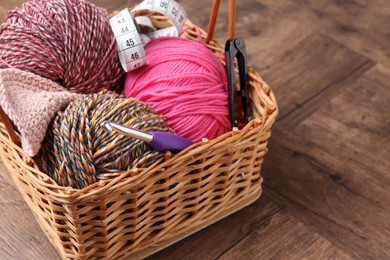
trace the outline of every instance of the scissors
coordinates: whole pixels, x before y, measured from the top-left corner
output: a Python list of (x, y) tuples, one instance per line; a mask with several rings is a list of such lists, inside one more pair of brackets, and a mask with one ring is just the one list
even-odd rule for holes
[[(248, 75), (246, 63), (246, 53), (245, 42), (240, 38), (228, 39), (225, 45), (225, 49), (226, 67), (228, 80), (229, 98), (229, 104), (230, 122), (233, 127), (242, 127), (243, 124), (247, 124), (252, 117), (251, 112), (249, 98), (249, 86), (247, 82), (247, 75)], [(240, 88), (237, 91), (236, 82), (236, 77), (234, 62), (235, 57), (237, 59), (238, 67)], [(241, 100), (241, 104), (239, 104), (241, 112), (239, 115), (239, 109), (237, 109), (237, 95)], [(243, 122), (239, 122), (240, 118)]]
[(126, 136), (136, 138), (142, 140), (146, 142), (150, 145), (157, 151), (161, 152), (170, 151), (180, 151), (195, 143), (185, 138), (175, 134), (167, 132), (161, 132), (159, 131), (147, 133), (137, 129), (107, 121), (104, 121), (101, 125), (104, 130), (108, 132), (115, 130)]

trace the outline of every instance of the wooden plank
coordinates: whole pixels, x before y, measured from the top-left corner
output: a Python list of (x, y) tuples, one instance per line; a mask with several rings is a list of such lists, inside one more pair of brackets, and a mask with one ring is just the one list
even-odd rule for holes
[[(356, 71), (360, 72), (366, 69), (372, 64), (367, 64), (367, 59), (349, 50), (336, 42), (325, 36), (317, 33), (313, 33), (295, 45), (293, 49), (281, 53), (270, 66), (269, 70), (262, 71), (263, 75), (271, 86), (274, 86), (280, 109), (279, 122), (289, 117), (295, 117), (295, 115), (300, 113), (302, 108), (308, 109), (307, 114), (314, 111), (317, 107), (310, 108), (310, 104), (315, 103), (324, 96), (322, 95), (333, 96), (339, 93), (339, 88), (333, 87)], [(308, 104), (309, 99), (315, 101)]]
[(261, 196), (259, 200), (245, 208), (234, 214), (183, 240), (164, 250), (155, 254), (147, 259), (200, 259), (214, 259), (239, 241), (261, 223), (266, 222), (277, 212), (280, 210), (280, 207), (274, 203), (266, 196)]
[(21, 196), (14, 186), (10, 184), (12, 182), (3, 163), (0, 163), (0, 209), (1, 207), (0, 214), (0, 259), (37, 259), (46, 260), (59, 259), (59, 255), (49, 241), (37, 223), (34, 216)]
[(115, 11), (120, 11), (124, 9), (125, 8), (129, 8), (136, 5), (136, 4), (140, 3), (140, 1), (132, 0), (117, 0), (113, 1), (99, 0), (88, 0), (93, 3), (97, 6), (101, 7), (107, 10), (108, 14), (110, 14)]
[[(326, 168), (326, 161), (312, 161), (307, 154), (301, 154), (295, 151), (273, 145), (270, 150), (265, 170), (268, 181), (265, 186), (270, 197), (279, 204), (286, 206), (288, 210), (292, 212), (295, 217), (341, 248), (345, 252), (356, 258), (379, 259), (385, 259), (390, 256), (389, 247), (389, 211), (382, 208), (378, 200), (372, 200), (368, 199), (363, 187), (359, 191), (347, 182), (351, 178), (348, 173)], [(381, 203), (389, 202), (388, 194), (382, 195), (383, 187), (374, 194), (387, 199)], [(358, 182), (368, 182), (372, 179), (363, 179)]]
[(311, 97), (307, 97), (307, 99), (302, 102), (295, 104), (295, 107), (279, 117), (278, 122), (275, 126), (275, 128), (286, 129), (291, 129), (297, 125), (307, 117), (319, 109), (324, 105), (332, 98), (338, 94), (342, 91), (343, 87), (353, 83), (362, 73), (370, 68), (375, 64), (371, 61), (367, 61), (360, 64), (356, 67), (350, 67), (345, 71), (345, 75), (341, 76), (338, 78), (334, 78), (334, 80), (327, 85), (322, 85), (320, 90), (319, 88), (317, 92), (313, 91)]
[(262, 222), (247, 236), (238, 243), (231, 249), (223, 254), (219, 259), (353, 259), (330, 242), (314, 232), (303, 223), (299, 222), (286, 211), (282, 210), (273, 216), (266, 222)]
[[(280, 19), (294, 12), (294, 8), (298, 8), (296, 4), (287, 2), (287, 1), (282, 4), (257, 0), (241, 0), (236, 3), (236, 37), (243, 37), (246, 39), (258, 36), (278, 19)], [(202, 1), (179, 1), (187, 11), (188, 17), (197, 25), (207, 30), (212, 1), (206, 3)], [(228, 1), (221, 1), (217, 18), (214, 37), (224, 43), (228, 37), (228, 5), (229, 7)]]
[(390, 13), (389, 2), (385, 0), (376, 0), (372, 1), (356, 0), (345, 1), (331, 0), (332, 1), (324, 0), (317, 1), (309, 0), (296, 1), (303, 9), (308, 11), (305, 15), (307, 21), (315, 25), (318, 30), (358, 53), (385, 65), (390, 66), (390, 58), (388, 45), (389, 41), (388, 26), (387, 26)]
[[(241, 29), (245, 36), (248, 64), (255, 68), (261, 75), (272, 87), (275, 91), (280, 92), (284, 91), (278, 84), (277, 80), (269, 76), (274, 70), (274, 66), (282, 60), (285, 53), (290, 53), (294, 51), (301, 42), (315, 32), (311, 26), (302, 26), (301, 17), (300, 12), (287, 11), (278, 13), (277, 19), (272, 20), (269, 18), (270, 14), (264, 17), (269, 17), (266, 19), (252, 21), (257, 25), (255, 26), (251, 26), (247, 24), (248, 29)], [(258, 32), (255, 33), (253, 28), (257, 28)]]
[(280, 129), (274, 133), (263, 171), (265, 176), (265, 184), (272, 193), (271, 198), (289, 207), (300, 220), (315, 228), (328, 239), (353, 256), (360, 258), (384, 259), (390, 257), (390, 218), (390, 192), (388, 188), (390, 181), (388, 173), (390, 161), (385, 159), (390, 153), (389, 120), (386, 108), (390, 107), (390, 95), (386, 81), (390, 75), (390, 70), (377, 65), (352, 84), (343, 87), (343, 92), (329, 101), (329, 103), (293, 129)]
[[(366, 135), (372, 134), (377, 138), (381, 137), (385, 139), (389, 139), (390, 127), (390, 122), (389, 111), (390, 104), (389, 93), (389, 85), (390, 71), (389, 67), (378, 64), (360, 78), (359, 78), (355, 87), (348, 88), (346, 94), (332, 101), (338, 103), (347, 102), (349, 106), (344, 106), (341, 115), (348, 113), (347, 117), (342, 117), (337, 114), (336, 118), (352, 128), (358, 128), (365, 132)], [(377, 143), (372, 143), (372, 148), (375, 153), (368, 153), (367, 155), (372, 157), (374, 165), (379, 165), (378, 152), (385, 156), (382, 158), (387, 158), (382, 149), (377, 149)], [(351, 109), (352, 103), (356, 104), (359, 109)], [(350, 109), (347, 111), (344, 109)]]

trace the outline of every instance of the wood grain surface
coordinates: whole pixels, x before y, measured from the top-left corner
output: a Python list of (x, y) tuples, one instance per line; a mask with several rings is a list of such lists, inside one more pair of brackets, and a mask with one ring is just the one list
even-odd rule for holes
[[(280, 109), (280, 114), (274, 126), (262, 172), (264, 179), (264, 193), (260, 199), (246, 208), (185, 239), (153, 255), (148, 259), (390, 259), (390, 174), (390, 137), (390, 88), (390, 38), (388, 22), (390, 18), (390, 2), (385, 0), (350, 0), (346, 1), (304, 0), (291, 1), (243, 0), (237, 2), (237, 15), (236, 34), (246, 41), (249, 65), (255, 68), (275, 91)], [(34, 217), (13, 185), (2, 162), (0, 168), (0, 259), (61, 259), (35, 221)], [(180, 2), (193, 22), (206, 29), (212, 0), (193, 1), (184, 0)], [(215, 37), (223, 43), (227, 36), (228, 1), (222, 1), (216, 27)], [(118, 1), (94, 0), (96, 4), (105, 8), (110, 12), (134, 5), (138, 1)], [(0, 5), (0, 21), (4, 21), (8, 10), (23, 3), (19, 0), (1, 0)]]

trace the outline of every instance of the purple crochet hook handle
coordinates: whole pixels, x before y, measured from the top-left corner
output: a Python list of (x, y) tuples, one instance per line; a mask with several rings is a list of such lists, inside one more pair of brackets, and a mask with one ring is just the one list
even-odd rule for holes
[(166, 132), (152, 132), (150, 133), (153, 137), (153, 139), (149, 143), (154, 149), (161, 152), (170, 151), (179, 151), (183, 150), (194, 143), (194, 142), (191, 141), (185, 138), (178, 135)]
[(150, 145), (156, 150), (160, 152), (171, 151), (180, 151), (195, 143), (185, 138), (175, 134), (167, 132), (161, 132), (155, 131), (157, 132), (146, 133), (142, 131), (129, 127), (121, 125), (111, 122), (103, 122), (102, 125), (103, 129), (110, 132), (114, 129), (123, 134), (130, 137), (136, 138), (142, 140), (146, 142)]

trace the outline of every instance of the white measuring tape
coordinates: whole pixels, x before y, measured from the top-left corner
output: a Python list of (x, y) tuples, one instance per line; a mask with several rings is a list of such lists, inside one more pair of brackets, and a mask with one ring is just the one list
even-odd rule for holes
[[(136, 69), (146, 64), (146, 58), (145, 51), (143, 46), (149, 41), (153, 39), (165, 36), (178, 36), (187, 18), (185, 10), (179, 4), (173, 0), (147, 0), (142, 2), (132, 10), (130, 11), (126, 8), (110, 19), (110, 24), (117, 42), (117, 49), (120, 61), (123, 68), (126, 72)], [(158, 12), (167, 17), (175, 25), (173, 26), (158, 30), (154, 27), (152, 22), (148, 16), (139, 16), (135, 17), (135, 12), (139, 10), (150, 10)], [(144, 34), (139, 33), (138, 26), (139, 25), (145, 26), (151, 29), (151, 32)]]

